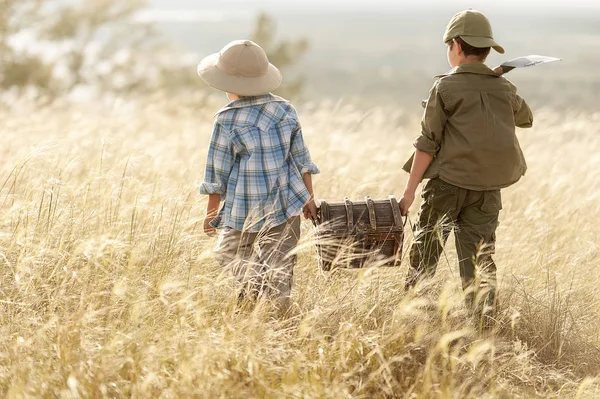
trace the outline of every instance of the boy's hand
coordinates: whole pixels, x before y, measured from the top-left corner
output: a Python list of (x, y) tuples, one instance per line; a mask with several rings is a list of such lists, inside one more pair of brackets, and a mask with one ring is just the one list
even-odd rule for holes
[(401, 199), (400, 200), (399, 205), (401, 213), (402, 216), (406, 216), (408, 213), (409, 209), (413, 203), (415, 198), (415, 194), (413, 193), (404, 193)]
[(318, 210), (314, 200), (312, 198), (303, 208), (303, 212), (305, 219), (310, 220), (316, 221), (318, 212)]
[(210, 225), (211, 220), (212, 222), (213, 217), (207, 216), (204, 220), (203, 228), (206, 235), (207, 234), (209, 236), (214, 236), (216, 233), (216, 229)]
[(506, 66), (502, 66), (502, 65), (493, 69), (493, 70), (498, 76), (502, 76), (507, 73), (514, 69), (514, 67)]
[(204, 231), (208, 236), (212, 236), (216, 234), (216, 229), (211, 226), (210, 223), (214, 218), (218, 212), (220, 201), (220, 194), (210, 194), (207, 206), (206, 216), (204, 222), (203, 227)]

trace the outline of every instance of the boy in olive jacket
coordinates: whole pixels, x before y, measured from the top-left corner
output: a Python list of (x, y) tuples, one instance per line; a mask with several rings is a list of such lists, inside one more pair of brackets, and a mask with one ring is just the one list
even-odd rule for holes
[(496, 286), (496, 267), (492, 258), (499, 212), (502, 207), (500, 190), (517, 182), (526, 171), (526, 164), (515, 131), (515, 127), (528, 128), (532, 126), (533, 118), (530, 108), (517, 93), (516, 87), (484, 64), (491, 48), (503, 54), (505, 50), (494, 41), (490, 22), (481, 12), (467, 9), (455, 15), (447, 26), (443, 39), (447, 46), (448, 61), (453, 69), (438, 78), (430, 92), (422, 121), (422, 134), (414, 141), (415, 153), (403, 168), (411, 174), (400, 203), (402, 214), (406, 215), (414, 199), (416, 189), (423, 178), (430, 179), (422, 191), (423, 201), (410, 254), (411, 267), (406, 284), (407, 289), (415, 285), (420, 278), (433, 275), (449, 233), (454, 229), (461, 278), (468, 308), (484, 326), (492, 325)]

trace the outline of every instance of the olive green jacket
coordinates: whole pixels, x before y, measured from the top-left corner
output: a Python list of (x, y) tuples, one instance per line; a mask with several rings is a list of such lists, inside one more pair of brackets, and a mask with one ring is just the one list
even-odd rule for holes
[[(422, 120), (422, 133), (414, 142), (414, 147), (435, 157), (423, 177), (428, 178), (438, 177), (446, 182), (463, 188), (480, 191), (501, 189), (515, 183), (525, 174), (527, 166), (515, 132), (515, 127), (528, 128), (533, 125), (533, 115), (528, 105), (517, 93), (516, 87), (506, 79), (498, 76), (484, 64), (463, 64), (438, 77), (430, 93)], [(404, 166), (405, 171), (410, 172), (414, 155)]]

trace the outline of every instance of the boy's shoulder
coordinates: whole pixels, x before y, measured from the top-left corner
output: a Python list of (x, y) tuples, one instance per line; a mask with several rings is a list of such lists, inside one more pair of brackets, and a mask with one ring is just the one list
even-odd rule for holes
[(263, 96), (244, 98), (232, 102), (219, 110), (215, 115), (215, 121), (228, 130), (240, 125), (251, 125), (258, 124), (264, 115), (267, 114), (276, 119), (280, 119), (284, 117), (289, 117), (298, 118), (294, 107), (287, 99), (271, 94)]
[(516, 86), (503, 76), (499, 76), (491, 69), (484, 64), (467, 64), (456, 67), (443, 74), (435, 75), (436, 82), (434, 86), (441, 90), (448, 89), (460, 89), (461, 87), (470, 88), (476, 87), (480, 85), (484, 88), (496, 87), (506, 89), (515, 92), (517, 91)]

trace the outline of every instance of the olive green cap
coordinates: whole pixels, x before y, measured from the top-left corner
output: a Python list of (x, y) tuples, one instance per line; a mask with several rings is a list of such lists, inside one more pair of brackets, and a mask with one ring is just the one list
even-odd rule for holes
[(443, 38), (445, 43), (457, 37), (461, 38), (468, 44), (474, 47), (480, 48), (491, 47), (499, 53), (504, 54), (504, 48), (494, 41), (491, 25), (489, 21), (485, 15), (478, 11), (469, 9), (455, 14), (447, 26)]

